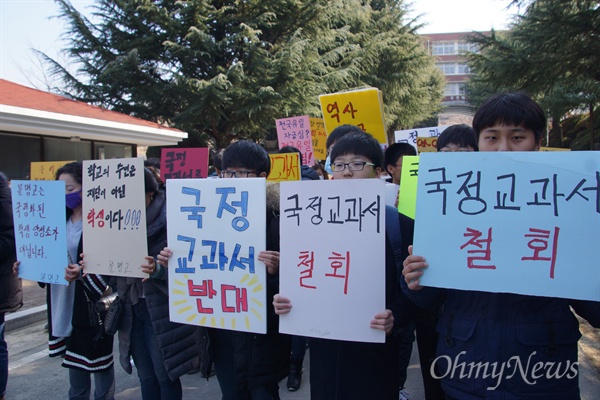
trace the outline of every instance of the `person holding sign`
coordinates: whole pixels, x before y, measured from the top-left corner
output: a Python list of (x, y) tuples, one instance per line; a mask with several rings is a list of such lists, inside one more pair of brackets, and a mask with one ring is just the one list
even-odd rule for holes
[(111, 286), (116, 284), (119, 297), (124, 300), (124, 311), (120, 322), (118, 334), (121, 366), (127, 373), (132, 374), (131, 358), (133, 358), (140, 382), (142, 398), (146, 400), (151, 399), (177, 400), (182, 398), (182, 387), (180, 377), (193, 369), (199, 364), (201, 335), (201, 328), (195, 326), (176, 323), (169, 321), (167, 275), (165, 269), (153, 259), (166, 244), (166, 196), (154, 172), (146, 166), (144, 173), (148, 254), (142, 268), (142, 272), (149, 274), (149, 278), (115, 277), (111, 278)]
[[(82, 162), (74, 162), (63, 165), (56, 173), (56, 179), (65, 182), (67, 214), (66, 228), (68, 265), (65, 270), (65, 279), (70, 283), (66, 286), (57, 284), (48, 284), (47, 300), (48, 304), (49, 344), (49, 357), (63, 356), (62, 366), (69, 369), (69, 399), (89, 399), (91, 388), (91, 375), (94, 375), (95, 388), (94, 399), (114, 400), (114, 366), (112, 353), (113, 345), (113, 336), (105, 335), (90, 323), (92, 318), (99, 318), (90, 312), (93, 305), (103, 294), (108, 287), (106, 278), (99, 275), (83, 273), (82, 262), (83, 241), (82, 230)], [(15, 270), (18, 270), (19, 260), (15, 264)]]
[(4, 394), (6, 389), (8, 376), (8, 351), (7, 344), (4, 337), (5, 329), (5, 313), (17, 311), (23, 304), (23, 295), (21, 285), (21, 281), (13, 272), (13, 264), (16, 258), (15, 238), (14, 231), (11, 197), (8, 181), (5, 175), (0, 172), (0, 399), (4, 399)]
[[(600, 327), (600, 302), (504, 293), (481, 292), (420, 286), (420, 278), (425, 274), (435, 274), (434, 269), (429, 270), (426, 257), (411, 254), (404, 262), (403, 274), (405, 278), (404, 292), (415, 302), (422, 305), (443, 304), (443, 310), (437, 328), (440, 335), (433, 373), (440, 378), (447, 399), (481, 399), (485, 398), (562, 400), (580, 398), (577, 373), (578, 341), (581, 336), (577, 321), (570, 308), (596, 327)], [(486, 101), (477, 112), (473, 121), (480, 151), (538, 151), (546, 128), (546, 118), (541, 108), (529, 97), (520, 93), (507, 93), (493, 96)]]
[[(279, 400), (278, 382), (288, 375), (291, 345), (289, 336), (278, 333), (279, 321), (271, 303), (267, 302), (266, 307), (267, 323), (266, 321), (267, 334), (262, 334), (214, 328), (207, 328), (210, 339), (210, 350), (216, 369), (216, 374), (222, 393), (222, 400)], [(262, 147), (251, 141), (241, 140), (226, 147), (222, 157), (221, 178), (266, 178), (271, 168), (268, 154)], [(266, 240), (266, 251), (259, 252), (257, 259), (265, 264), (267, 272), (266, 286), (267, 298), (271, 298), (279, 289), (279, 194), (277, 185), (267, 185)], [(160, 264), (166, 266), (173, 253), (171, 249), (165, 247), (157, 257)], [(210, 376), (210, 371), (206, 371), (206, 376)]]
[[(370, 323), (371, 328), (385, 331), (387, 335), (384, 343), (370, 343), (311, 338), (310, 343), (310, 382), (312, 399), (398, 399), (400, 387), (399, 375), (399, 343), (397, 333), (405, 324), (407, 300), (401, 293), (398, 286), (400, 276), (399, 264), (408, 255), (407, 244), (412, 242), (413, 230), (413, 221), (390, 207), (392, 213), (388, 217), (397, 219), (400, 238), (395, 239), (386, 234), (385, 301), (387, 308), (374, 316)], [(357, 179), (380, 178), (383, 155), (380, 145), (372, 136), (355, 127), (354, 132), (349, 132), (339, 139), (331, 151), (333, 179)], [(291, 300), (277, 293), (273, 302), (276, 313), (280, 315), (293, 312)], [(391, 244), (398, 239), (402, 241), (400, 253), (396, 258)]]

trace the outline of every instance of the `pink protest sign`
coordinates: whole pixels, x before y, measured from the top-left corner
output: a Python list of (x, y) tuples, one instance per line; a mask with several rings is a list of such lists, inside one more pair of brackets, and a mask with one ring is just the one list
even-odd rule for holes
[(163, 148), (161, 152), (161, 176), (165, 181), (168, 179), (195, 178), (206, 178), (208, 175), (208, 159), (209, 157), (208, 148)]
[(300, 116), (275, 120), (278, 137), (279, 148), (286, 146), (292, 146), (298, 148), (302, 154), (302, 164), (310, 166), (314, 165), (314, 156), (312, 144), (310, 120), (308, 116)]

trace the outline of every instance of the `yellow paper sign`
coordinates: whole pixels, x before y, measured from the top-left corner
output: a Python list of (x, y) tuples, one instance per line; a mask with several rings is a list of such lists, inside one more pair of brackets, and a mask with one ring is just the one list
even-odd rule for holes
[(540, 151), (570, 151), (572, 150), (568, 148), (564, 148), (546, 147), (542, 147), (544, 146), (540, 147)]
[(30, 167), (30, 180), (54, 180), (56, 179), (55, 175), (57, 170), (66, 164), (73, 162), (74, 161), (62, 161), (40, 162), (31, 162)]
[(294, 181), (301, 180), (300, 170), (299, 155), (298, 153), (280, 153), (276, 154), (268, 154), (271, 162), (271, 169), (267, 179), (269, 181)]
[(417, 148), (419, 153), (426, 152), (437, 152), (437, 137), (417, 137)]
[(403, 159), (400, 183), (401, 182), (399, 194), (398, 207), (398, 211), (407, 216), (414, 219), (416, 212), (417, 188), (418, 178), (419, 156), (403, 156), (402, 161)]
[(377, 88), (371, 88), (323, 95), (319, 95), (319, 99), (324, 120), (326, 131), (329, 134), (332, 130), (341, 125), (347, 124), (359, 126), (362, 130), (370, 134), (382, 144), (387, 144), (387, 138), (384, 121), (382, 96), (380, 92)]
[(324, 161), (326, 158), (326, 141), (328, 136), (326, 131), (324, 122), (322, 118), (309, 118), (310, 123), (311, 135), (313, 147), (314, 157), (319, 160)]

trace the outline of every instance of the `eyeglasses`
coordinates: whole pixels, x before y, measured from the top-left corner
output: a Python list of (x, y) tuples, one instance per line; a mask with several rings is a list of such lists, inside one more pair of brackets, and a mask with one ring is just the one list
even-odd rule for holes
[(231, 171), (227, 170), (223, 170), (222, 172), (221, 170), (221, 178), (246, 178), (250, 176), (252, 174), (256, 175), (257, 173), (254, 171), (245, 170)]
[(351, 171), (361, 171), (364, 169), (365, 165), (368, 165), (375, 166), (375, 164), (368, 162), (359, 161), (356, 161), (348, 163), (336, 162), (331, 164), (331, 167), (334, 172), (339, 172), (343, 171), (347, 168)]

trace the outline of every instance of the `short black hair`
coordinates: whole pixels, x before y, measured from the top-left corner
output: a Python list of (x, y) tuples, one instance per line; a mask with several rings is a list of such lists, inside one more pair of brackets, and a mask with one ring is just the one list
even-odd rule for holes
[(533, 131), (535, 136), (535, 140), (539, 142), (546, 129), (546, 118), (544, 113), (540, 106), (532, 99), (527, 95), (521, 92), (514, 93), (503, 93), (497, 94), (487, 99), (484, 103), (477, 111), (473, 120), (473, 127), (478, 139), (482, 130), (499, 124), (504, 125), (515, 125)]
[(227, 170), (229, 168), (244, 168), (255, 171), (258, 174), (265, 172), (268, 176), (271, 166), (269, 156), (265, 149), (256, 143), (248, 140), (241, 140), (228, 146), (223, 153), (221, 164), (223, 170)]
[(56, 172), (55, 179), (58, 180), (61, 174), (66, 174), (71, 175), (76, 182), (81, 185), (82, 183), (82, 179), (83, 167), (82, 162), (74, 162), (68, 163), (59, 168)]
[(353, 125), (345, 124), (337, 127), (328, 135), (326, 142), (326, 149), (329, 150), (331, 146), (335, 144), (342, 137), (349, 133), (364, 133), (364, 131), (357, 126)]
[(299, 155), (299, 160), (301, 166), (302, 164), (302, 152), (297, 148), (293, 146), (283, 146), (279, 151), (280, 154), (285, 153), (298, 153)]
[(148, 159), (144, 161), (144, 167), (153, 167), (157, 169), (158, 170), (160, 170), (160, 160), (157, 158), (148, 158)]
[(156, 176), (152, 170), (151, 167), (145, 167), (144, 170), (144, 177), (145, 193), (154, 193), (159, 192), (160, 188), (159, 183), (156, 177)]
[(362, 131), (359, 132), (349, 133), (340, 138), (331, 151), (331, 161), (334, 162), (337, 157), (351, 154), (364, 157), (371, 161), (377, 167), (381, 168), (383, 159), (383, 154), (380, 143), (369, 134)]
[(213, 153), (212, 162), (213, 160), (213, 165), (215, 169), (220, 171), (222, 166), (222, 158), (224, 151), (224, 149), (219, 149)]
[(437, 151), (439, 151), (443, 148), (451, 144), (465, 148), (470, 147), (477, 151), (478, 151), (478, 143), (477, 136), (473, 128), (465, 124), (456, 124), (448, 127), (443, 131), (437, 139)]
[(411, 145), (407, 143), (395, 143), (386, 148), (384, 155), (384, 160), (383, 165), (385, 169), (389, 165), (393, 165), (395, 166), (399, 158), (406, 155), (411, 156), (416, 156), (417, 154), (416, 149)]

